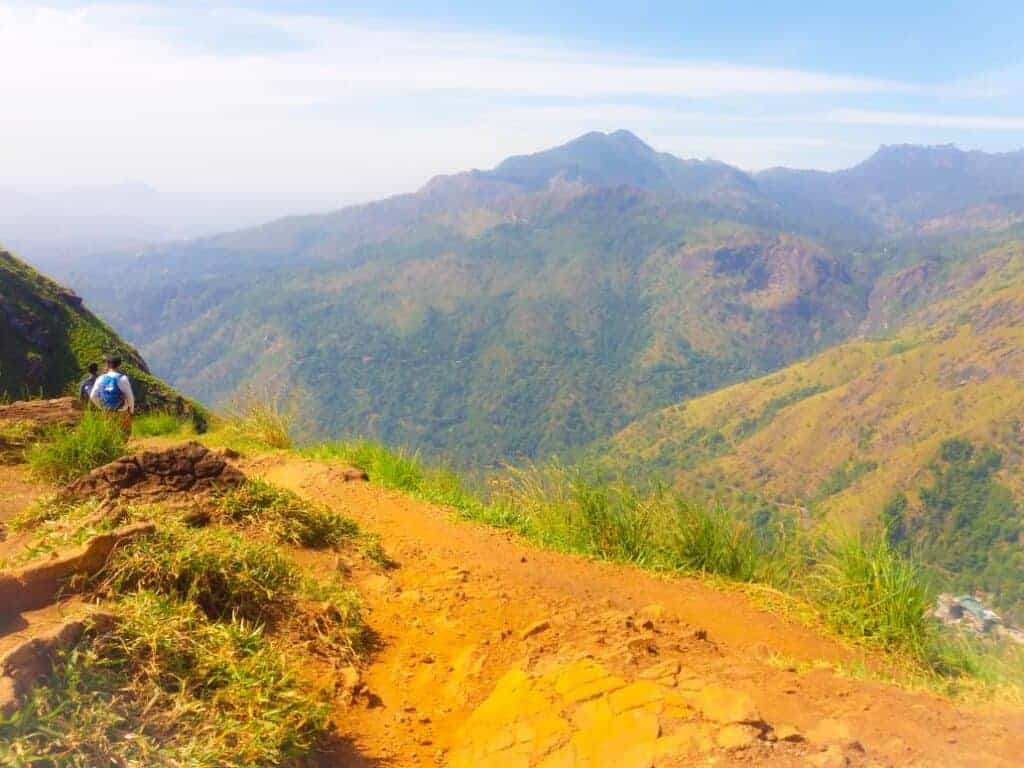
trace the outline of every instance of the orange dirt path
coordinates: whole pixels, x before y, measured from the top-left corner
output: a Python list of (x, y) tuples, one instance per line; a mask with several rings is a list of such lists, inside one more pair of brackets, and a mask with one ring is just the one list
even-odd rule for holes
[[(760, 751), (715, 749), (694, 761), (662, 761), (656, 765), (903, 766), (1019, 766), (1024, 764), (1024, 711), (959, 705), (929, 693), (908, 691), (881, 683), (843, 677), (822, 666), (802, 673), (779, 658), (803, 662), (851, 660), (856, 652), (802, 625), (757, 608), (741, 593), (719, 591), (697, 579), (663, 578), (639, 569), (541, 550), (497, 529), (456, 520), (450, 511), (365, 483), (342, 483), (341, 468), (291, 457), (267, 455), (245, 463), (247, 471), (334, 507), (380, 537), (398, 567), (389, 571), (353, 570), (371, 625), (381, 641), (363, 676), (375, 703), (339, 712), (340, 730), (352, 744), (320, 760), (323, 766), (431, 766), (448, 764), (467, 719), (492, 692), (497, 681), (513, 668), (539, 668), (590, 656), (626, 679), (635, 679), (651, 661), (678, 663), (688, 683), (722, 686), (751, 698), (765, 721), (777, 730), (786, 725), (809, 737), (797, 746), (766, 744)], [(845, 734), (844, 752), (823, 751), (813, 734), (829, 731)], [(306, 565), (334, 567), (323, 555)], [(478, 764), (499, 766), (497, 758)]]

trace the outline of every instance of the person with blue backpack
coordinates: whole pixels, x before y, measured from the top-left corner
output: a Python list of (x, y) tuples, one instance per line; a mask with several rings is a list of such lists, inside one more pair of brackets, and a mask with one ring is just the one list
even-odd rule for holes
[(98, 378), (93, 386), (90, 398), (91, 402), (103, 411), (110, 413), (119, 413), (123, 415), (123, 425), (126, 431), (130, 431), (132, 418), (135, 406), (134, 396), (129, 377), (120, 371), (122, 360), (118, 355), (111, 355), (105, 358), (107, 370), (103, 375)]

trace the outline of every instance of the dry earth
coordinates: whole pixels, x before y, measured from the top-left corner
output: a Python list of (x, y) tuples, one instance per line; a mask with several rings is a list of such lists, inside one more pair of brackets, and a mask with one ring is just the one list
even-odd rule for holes
[[(309, 570), (347, 570), (361, 592), (378, 645), (363, 670), (357, 697), (339, 697), (336, 713), (339, 739), (312, 762), (317, 768), (444, 766), (455, 768), (567, 768), (593, 766), (628, 768), (759, 765), (852, 768), (875, 766), (1020, 766), (1024, 752), (1024, 711), (964, 706), (935, 695), (838, 675), (827, 665), (858, 660), (859, 652), (799, 623), (756, 607), (747, 596), (694, 579), (664, 578), (638, 569), (537, 549), (500, 530), (456, 520), (450, 511), (362, 482), (346, 482), (345, 468), (275, 454), (245, 461), (243, 469), (336, 508), (381, 538), (396, 567), (386, 570), (357, 557), (296, 549), (291, 553)], [(0, 522), (48, 490), (25, 479), (23, 467), (0, 467)], [(81, 609), (72, 599), (20, 617), (0, 630), (0, 646), (10, 646), (31, 631), (57, 624)], [(324, 689), (334, 689), (336, 681), (324, 678)]]
[(796, 622), (758, 609), (741, 593), (719, 591), (698, 579), (662, 578), (637, 569), (540, 550), (495, 529), (455, 520), (449, 511), (368, 484), (342, 482), (342, 469), (293, 458), (265, 457), (248, 463), (247, 470), (336, 508), (379, 536), (399, 566), (385, 572), (358, 569), (354, 573), (381, 644), (364, 673), (369, 696), (337, 716), (351, 747), (321, 758), (321, 766), (544, 766), (614, 766), (618, 768), (695, 765), (852, 766), (1020, 766), (1024, 757), (1024, 712), (958, 705), (933, 694), (842, 676), (814, 662), (851, 661), (856, 652)]

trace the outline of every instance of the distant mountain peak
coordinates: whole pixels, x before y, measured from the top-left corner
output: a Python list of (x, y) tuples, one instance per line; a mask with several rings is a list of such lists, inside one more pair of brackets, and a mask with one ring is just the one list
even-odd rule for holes
[(743, 172), (722, 163), (696, 160), (684, 160), (667, 153), (659, 152), (628, 130), (620, 129), (609, 133), (591, 131), (556, 147), (531, 154), (510, 157), (491, 171), (483, 172), (483, 176), (492, 180), (511, 183), (530, 189), (542, 188), (558, 177), (596, 187), (628, 186), (643, 189), (680, 192), (686, 194), (701, 194), (723, 185), (730, 185), (740, 188), (749, 188), (750, 180)]

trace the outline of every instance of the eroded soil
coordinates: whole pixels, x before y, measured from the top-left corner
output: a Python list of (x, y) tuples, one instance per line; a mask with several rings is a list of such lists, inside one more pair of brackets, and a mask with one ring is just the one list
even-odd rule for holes
[[(381, 644), (364, 673), (370, 698), (338, 714), (339, 725), (353, 747), (320, 759), (323, 766), (560, 766), (745, 765), (882, 766), (1020, 766), (1024, 757), (1024, 711), (955, 704), (936, 695), (842, 676), (814, 662), (852, 661), (857, 652), (799, 623), (759, 609), (743, 594), (718, 590), (696, 579), (663, 578), (637, 569), (539, 550), (502, 531), (455, 520), (450, 512), (365, 483), (344, 483), (340, 468), (288, 457), (266, 457), (249, 462), (246, 470), (334, 507), (379, 536), (399, 566), (389, 571), (357, 569), (354, 574)], [(315, 567), (350, 567), (321, 559)]]

